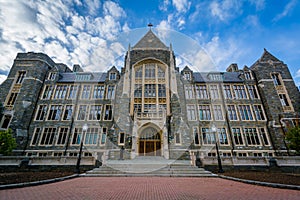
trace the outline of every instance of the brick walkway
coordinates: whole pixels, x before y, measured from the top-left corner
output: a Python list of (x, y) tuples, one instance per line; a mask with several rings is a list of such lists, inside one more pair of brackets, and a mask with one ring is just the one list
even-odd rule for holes
[(263, 199), (299, 199), (300, 195), (300, 191), (274, 188), (251, 185), (233, 181), (216, 178), (176, 178), (154, 177), (122, 177), (118, 178), (106, 177), (82, 177), (55, 183), (31, 187), (4, 190), (0, 191), (0, 199), (2, 200), (19, 199), (17, 200), (26, 199), (49, 199), (53, 200), (58, 199), (83, 199), (87, 200), (94, 199), (140, 199), (165, 199), (185, 199), (189, 200), (194, 199), (256, 199), (254, 200)]

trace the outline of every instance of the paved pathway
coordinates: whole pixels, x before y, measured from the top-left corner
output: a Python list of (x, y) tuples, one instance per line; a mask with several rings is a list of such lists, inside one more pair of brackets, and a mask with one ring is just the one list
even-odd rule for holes
[(203, 199), (220, 199), (224, 200), (231, 199), (273, 199), (300, 199), (300, 191), (284, 189), (280, 189), (247, 184), (218, 178), (177, 178), (155, 177), (82, 177), (59, 182), (37, 186), (23, 188), (3, 190), (0, 191), (0, 200), (6, 200), (15, 199), (19, 200), (24, 199), (49, 199), (53, 200), (58, 199), (78, 199), (82, 200), (103, 199), (139, 199), (151, 199), (155, 200), (164, 199), (178, 199), (182, 200)]

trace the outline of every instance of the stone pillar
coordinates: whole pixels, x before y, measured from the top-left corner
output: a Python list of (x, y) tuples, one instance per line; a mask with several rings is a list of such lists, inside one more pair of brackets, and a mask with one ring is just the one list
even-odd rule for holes
[(130, 45), (128, 46), (127, 57), (125, 65), (125, 71), (123, 85), (123, 89), (122, 96), (124, 96), (129, 97), (130, 93)]
[(164, 126), (163, 131), (163, 155), (165, 159), (169, 159), (169, 155), (168, 140), (168, 132), (166, 126)]
[(138, 148), (137, 144), (138, 140), (138, 127), (136, 119), (134, 119), (135, 121), (134, 120), (134, 125), (132, 131), (132, 146), (131, 155), (131, 159), (134, 159), (138, 154)]
[(171, 96), (173, 94), (178, 95), (177, 86), (176, 76), (175, 67), (175, 63), (173, 57), (172, 45), (170, 43), (170, 71), (169, 69), (170, 75), (170, 79), (169, 83), (170, 89), (172, 92)]
[(189, 151), (190, 157), (190, 162), (191, 166), (195, 166), (195, 159), (196, 161), (195, 157), (196, 159), (195, 154), (193, 151)]

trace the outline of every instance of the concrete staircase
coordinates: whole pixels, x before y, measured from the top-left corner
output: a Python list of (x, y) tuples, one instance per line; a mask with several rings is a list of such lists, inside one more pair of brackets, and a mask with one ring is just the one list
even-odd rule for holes
[(191, 166), (189, 161), (179, 160), (167, 160), (161, 157), (138, 157), (132, 160), (108, 160), (106, 164), (98, 168), (86, 172), (83, 176), (100, 176), (105, 177), (140, 176), (151, 176), (174, 177), (215, 177), (218, 176), (208, 171), (206, 171), (202, 168), (200, 168), (193, 166)]

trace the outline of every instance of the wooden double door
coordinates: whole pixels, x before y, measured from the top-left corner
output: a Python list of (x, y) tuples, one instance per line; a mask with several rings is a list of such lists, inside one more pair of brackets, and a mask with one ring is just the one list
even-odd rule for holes
[(161, 141), (149, 140), (140, 140), (139, 143), (139, 155), (142, 156), (161, 156)]
[(139, 156), (161, 156), (161, 131), (157, 131), (156, 129), (152, 127), (149, 127), (145, 129), (144, 130), (141, 134), (139, 140)]

